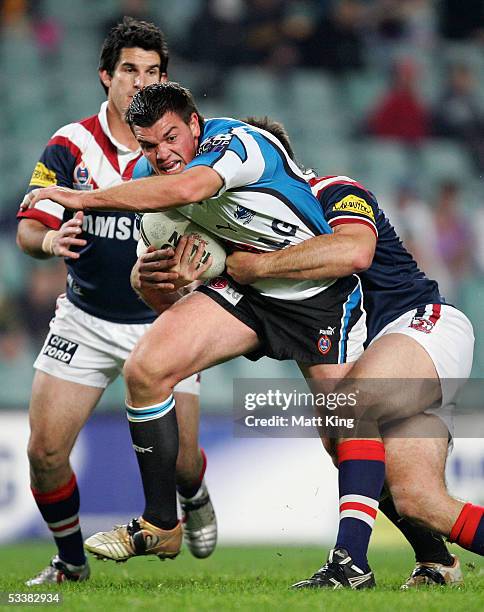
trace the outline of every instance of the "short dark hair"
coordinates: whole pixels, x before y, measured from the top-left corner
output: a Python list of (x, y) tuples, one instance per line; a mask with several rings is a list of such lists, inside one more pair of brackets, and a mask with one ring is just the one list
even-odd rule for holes
[[(159, 54), (160, 60), (160, 72), (166, 74), (169, 57), (168, 46), (163, 32), (156, 26), (152, 23), (142, 21), (126, 16), (121, 23), (118, 24), (111, 29), (102, 46), (99, 63), (99, 70), (105, 70), (112, 76), (121, 54), (122, 48), (131, 48), (138, 47), (147, 51), (153, 51)], [(103, 83), (102, 86), (107, 94), (108, 89)]]
[(274, 120), (267, 116), (262, 117), (248, 117), (242, 121), (257, 128), (265, 130), (277, 138), (281, 143), (291, 160), (296, 161), (289, 137), (283, 124)]
[(126, 114), (126, 120), (132, 129), (134, 125), (141, 127), (150, 127), (168, 112), (176, 113), (187, 125), (193, 113), (197, 113), (201, 129), (204, 124), (204, 117), (199, 113), (192, 95), (190, 91), (179, 84), (174, 82), (165, 82), (163, 83), (154, 83), (138, 91), (133, 98)]

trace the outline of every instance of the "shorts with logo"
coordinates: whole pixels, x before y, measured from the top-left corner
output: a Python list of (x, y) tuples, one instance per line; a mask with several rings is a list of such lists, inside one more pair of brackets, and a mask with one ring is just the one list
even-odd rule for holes
[[(70, 302), (64, 294), (58, 298), (54, 317), (50, 323), (50, 330), (45, 342), (34, 364), (34, 368), (62, 379), (80, 384), (104, 389), (122, 373), (124, 363), (137, 342), (148, 329), (151, 324), (123, 324), (106, 321), (88, 314)], [(200, 376), (196, 374), (176, 384), (175, 392), (187, 393), (195, 395), (200, 395)]]
[(337, 364), (355, 361), (363, 354), (363, 344), (366, 339), (366, 314), (362, 305), (362, 294), (360, 280), (356, 275), (338, 280), (325, 290), (312, 297), (302, 300), (285, 300), (264, 296), (251, 287), (238, 285), (227, 274), (211, 280), (196, 289), (211, 298), (233, 315), (255, 331), (260, 341), (260, 348), (244, 356), (255, 361), (265, 356), (280, 360), (295, 360), (305, 365), (326, 364)]
[(405, 313), (383, 328), (371, 342), (369, 346), (383, 336), (395, 333), (407, 335), (412, 338), (424, 348), (432, 360), (441, 383), (442, 399), (440, 408), (427, 410), (426, 412), (435, 414), (443, 420), (451, 433), (453, 429), (453, 409), (455, 405), (455, 397), (458, 391), (469, 377), (472, 367), (474, 344), (474, 336), (472, 324), (464, 314), (453, 306), (445, 304), (429, 304)]

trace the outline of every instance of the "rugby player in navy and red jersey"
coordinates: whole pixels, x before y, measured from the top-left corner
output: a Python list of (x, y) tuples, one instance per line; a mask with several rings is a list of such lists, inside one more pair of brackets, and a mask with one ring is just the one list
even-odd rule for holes
[[(427, 407), (435, 400), (442, 405), (440, 409), (427, 411), (385, 431), (386, 486), (394, 500), (383, 500), (384, 510), (405, 533), (415, 547), (417, 566), (405, 586), (454, 583), (462, 580), (458, 560), (449, 555), (441, 539), (434, 538), (427, 530), (412, 526), (410, 519), (480, 555), (484, 555), (484, 508), (452, 498), (446, 490), (444, 471), (451, 423), (445, 408), (451, 405), (455, 391), (446, 385), (446, 379), (467, 379), (471, 370), (474, 337), (471, 324), (463, 314), (442, 300), (436, 282), (428, 279), (405, 249), (375, 198), (364, 186), (344, 175), (310, 179), (310, 184), (334, 233), (333, 236), (321, 236), (281, 251), (261, 255), (237, 252), (227, 258), (227, 272), (240, 284), (252, 283), (265, 278), (321, 278), (348, 273), (357, 269), (363, 286), (368, 332), (365, 353), (348, 373), (352, 381), (368, 379), (429, 379), (443, 382), (438, 390), (442, 397), (426, 398)], [(366, 557), (366, 536), (370, 532), (375, 511), (373, 500), (366, 491), (368, 484), (362, 479), (359, 490), (345, 491), (344, 472), (350, 462), (361, 462), (362, 468), (378, 459), (378, 442), (343, 441), (334, 449), (327, 439), (324, 444), (336, 458), (340, 472), (340, 526), (336, 546), (331, 552), (327, 564), (309, 579), (296, 584), (298, 588), (349, 586), (361, 589), (361, 576), (351, 570), (350, 558), (363, 570), (368, 568)], [(409, 402), (412, 386), (409, 382), (403, 396), (379, 397), (369, 404), (369, 408), (390, 412)], [(274, 125), (266, 119), (259, 126), (274, 132)], [(277, 136), (290, 149), (283, 132)], [(417, 405), (422, 399), (417, 393), (413, 400)]]
[[(363, 200), (355, 199), (361, 190), (369, 197), (367, 190), (345, 176), (311, 180), (315, 195), (321, 198), (327, 218), (333, 227), (346, 226), (346, 232), (337, 231), (340, 250), (333, 257), (333, 262), (326, 258), (326, 265), (333, 264), (336, 274), (366, 268), (369, 262), (360, 260), (370, 257), (375, 243), (374, 235), (379, 234), (371, 268), (361, 276), (368, 291), (365, 301), (368, 317), (369, 334), (367, 344), (390, 322), (421, 304), (441, 301), (436, 283), (428, 279), (418, 269), (381, 210), (376, 211)], [(414, 548), (417, 566), (405, 586), (410, 587), (426, 584), (457, 584), (463, 580), (458, 558), (449, 553), (440, 535), (399, 515), (390, 495), (386, 493), (380, 500), (379, 507), (400, 530)], [(157, 251), (139, 259), (132, 278), (141, 294), (153, 294), (173, 287), (165, 273), (160, 271), (160, 261), (168, 255), (163, 251)], [(421, 485), (411, 490), (406, 485), (397, 487), (403, 470), (387, 469), (388, 477), (398, 501), (400, 512), (419, 519), (423, 508), (417, 502), (422, 498)], [(258, 272), (257, 264), (264, 264), (262, 259), (238, 252), (228, 258), (228, 270), (239, 282), (246, 283)], [(418, 458), (425, 466), (409, 466), (424, 475), (428, 492), (430, 483), (436, 482), (437, 489), (441, 483), (441, 473), (432, 474), (435, 461), (431, 461), (434, 443), (439, 449), (446, 448), (438, 441), (424, 441)], [(278, 138), (292, 158), (292, 150), (283, 126), (266, 118), (264, 120), (249, 118), (247, 122), (269, 132)], [(393, 440), (384, 440), (388, 447), (387, 460), (391, 469), (398, 457), (399, 447), (393, 448)], [(371, 510), (365, 521), (356, 523), (357, 530), (361, 529), (365, 538), (369, 533), (373, 518)], [(358, 227), (355, 223), (368, 227), (372, 231), (362, 241)], [(418, 417), (410, 422), (412, 428), (422, 427), (423, 421)], [(430, 436), (431, 425), (439, 427), (427, 417), (426, 421)], [(343, 234), (356, 232), (356, 244), (351, 235), (347, 238)], [(276, 251), (269, 257), (276, 261), (280, 257)], [(429, 502), (428, 511), (434, 513), (434, 506)], [(350, 508), (346, 507), (345, 517), (349, 517)], [(399, 436), (406, 435), (402, 427)], [(353, 258), (348, 263), (348, 252)], [(359, 563), (366, 564), (366, 557)], [(413, 498), (408, 497), (412, 490)], [(348, 224), (352, 224), (350, 232)]]
[[(44, 198), (32, 209), (20, 213), (17, 241), (21, 249), (35, 258), (64, 257), (67, 267), (67, 294), (60, 296), (46, 341), (34, 365), (36, 370), (30, 406), (31, 433), (28, 452), (31, 472), (31, 486), (36, 503), (55, 540), (58, 551), (48, 567), (28, 582), (28, 586), (67, 580), (85, 580), (89, 575), (79, 521), (79, 489), (68, 458), (78, 434), (107, 386), (117, 378), (130, 351), (155, 318), (155, 314), (139, 298), (130, 286), (130, 272), (136, 260), (137, 232), (134, 213), (78, 213), (74, 216), (53, 201)], [(130, 179), (134, 168), (141, 155), (139, 145), (125, 121), (124, 115), (134, 95), (144, 86), (166, 79), (168, 49), (162, 32), (154, 25), (127, 17), (110, 32), (102, 47), (99, 66), (99, 77), (107, 97), (98, 114), (60, 128), (49, 141), (32, 175), (28, 190), (49, 185), (69, 187), (82, 191), (115, 185)], [(185, 536), (194, 556), (205, 557), (213, 551), (216, 540), (216, 521), (203, 477), (206, 461), (198, 446), (198, 409), (199, 379), (194, 375), (176, 386), (177, 415), (182, 424), (186, 413), (188, 421), (180, 430), (180, 452), (177, 465), (177, 483), (185, 519)], [(136, 449), (142, 463), (144, 449)]]

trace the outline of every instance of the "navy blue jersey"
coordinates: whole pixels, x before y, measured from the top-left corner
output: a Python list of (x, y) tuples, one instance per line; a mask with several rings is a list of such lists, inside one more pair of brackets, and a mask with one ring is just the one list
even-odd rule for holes
[[(136, 260), (136, 247), (138, 236), (134, 213), (124, 212), (93, 212), (85, 213), (82, 238), (87, 240), (86, 246), (79, 250), (79, 259), (64, 258), (67, 268), (67, 295), (70, 301), (89, 314), (115, 323), (146, 323), (154, 320), (155, 315), (132, 290), (130, 283), (130, 272)], [(131, 178), (134, 167), (140, 156), (140, 152), (133, 152), (115, 141), (109, 131), (106, 114), (107, 103), (103, 103), (99, 114), (61, 128), (51, 138), (34, 170), (28, 189), (57, 185), (82, 190), (111, 187)], [(36, 219), (51, 229), (57, 229), (73, 215), (54, 201), (44, 200), (37, 203), (35, 208), (19, 213), (17, 217)]]
[(345, 223), (361, 223), (371, 228), (377, 238), (376, 248), (373, 262), (369, 269), (359, 275), (362, 282), (365, 309), (367, 313), (368, 335), (366, 345), (388, 324), (406, 312), (424, 305), (445, 303), (439, 292), (437, 282), (427, 278), (417, 265), (411, 254), (406, 250), (392, 225), (379, 206), (375, 197), (360, 184), (348, 177), (336, 176), (311, 179), (311, 187), (322, 206), (328, 223), (332, 227)]

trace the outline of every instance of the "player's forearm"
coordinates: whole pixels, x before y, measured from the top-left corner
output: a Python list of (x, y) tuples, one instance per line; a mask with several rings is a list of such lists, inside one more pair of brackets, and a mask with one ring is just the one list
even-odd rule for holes
[(95, 210), (101, 210), (155, 212), (189, 203), (186, 199), (185, 189), (179, 176), (167, 177), (160, 177), (156, 176), (124, 183), (110, 188), (90, 191), (82, 194), (82, 204), (84, 209)]
[(33, 189), (26, 197), (20, 206), (21, 212), (33, 208), (40, 200), (47, 199), (59, 204), (70, 210), (80, 211), (87, 210), (126, 211), (155, 212), (207, 199), (218, 193), (223, 184), (222, 178), (213, 170), (207, 167), (196, 167), (177, 175), (150, 177), (131, 182), (127, 182), (111, 188), (83, 192), (58, 186)]
[(313, 280), (342, 277), (365, 270), (371, 263), (368, 253), (353, 237), (329, 234), (316, 237), (294, 246), (278, 251), (263, 254), (258, 258), (257, 275), (260, 279), (267, 278), (281, 278)]
[(223, 184), (221, 177), (209, 167), (196, 167), (180, 174), (169, 176), (155, 176), (125, 183), (111, 188), (82, 193), (82, 207), (87, 209), (151, 212), (155, 212), (200, 201), (212, 196), (219, 191)]
[(22, 219), (19, 223), (17, 233), (16, 241), (19, 248), (25, 253), (32, 257), (39, 259), (46, 259), (53, 255), (49, 248), (50, 239), (53, 235), (54, 231), (33, 219)]

